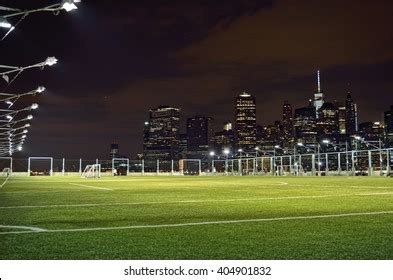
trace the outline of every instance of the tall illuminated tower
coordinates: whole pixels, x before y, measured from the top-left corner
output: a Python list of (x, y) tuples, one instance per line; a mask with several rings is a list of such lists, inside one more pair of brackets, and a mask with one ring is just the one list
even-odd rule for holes
[(256, 145), (256, 102), (255, 97), (243, 91), (236, 99), (235, 106), (235, 126), (237, 141), (237, 147), (245, 150), (249, 150), (253, 149)]
[(318, 69), (317, 74), (317, 91), (314, 95), (314, 105), (316, 113), (316, 117), (318, 118), (318, 111), (322, 106), (324, 103), (324, 95), (321, 91), (321, 83), (320, 76), (320, 72)]

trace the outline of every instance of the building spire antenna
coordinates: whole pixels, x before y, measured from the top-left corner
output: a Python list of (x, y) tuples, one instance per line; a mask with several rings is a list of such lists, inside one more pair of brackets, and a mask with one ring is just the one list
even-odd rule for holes
[(318, 70), (317, 73), (317, 85), (318, 87), (317, 92), (320, 93), (321, 93), (321, 87), (320, 74), (320, 70)]

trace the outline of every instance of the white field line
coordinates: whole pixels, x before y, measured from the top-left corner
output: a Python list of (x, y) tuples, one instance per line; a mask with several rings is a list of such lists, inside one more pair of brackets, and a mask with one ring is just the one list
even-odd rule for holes
[(347, 217), (366, 216), (371, 215), (382, 215), (393, 214), (393, 211), (383, 211), (379, 212), (369, 212), (351, 213), (331, 214), (321, 215), (299, 216), (280, 217), (270, 218), (251, 219), (237, 220), (224, 220), (218, 221), (196, 222), (189, 223), (169, 224), (143, 225), (124, 226), (114, 227), (104, 227), (86, 228), (64, 229), (56, 229), (52, 230), (46, 229), (42, 229), (39, 231), (28, 231), (0, 232), (0, 235), (20, 234), (35, 233), (53, 233), (76, 232), (106, 231), (117, 230), (138, 229), (161, 228), (171, 228), (182, 227), (197, 226), (212, 225), (233, 224), (252, 223), (271, 222), (278, 221), (295, 220), (318, 219), (334, 218)]
[(7, 182), (9, 180), (10, 176), (7, 176), (6, 180), (0, 185), (0, 189), (2, 189)]
[(137, 205), (143, 205), (166, 204), (181, 204), (204, 203), (213, 203), (230, 202), (253, 201), (285, 200), (302, 199), (316, 199), (320, 198), (343, 197), (368, 196), (386, 196), (393, 195), (393, 192), (386, 192), (382, 193), (367, 193), (349, 194), (327, 195), (300, 196), (278, 197), (267, 197), (255, 198), (233, 199), (211, 200), (189, 200), (171, 201), (139, 202), (99, 203), (77, 204), (69, 204), (47, 205), (30, 205), (8, 206), (0, 206), (0, 209), (23, 209), (46, 208), (66, 208), (89, 207), (97, 207), (114, 206)]
[(112, 189), (101, 187), (92, 186), (83, 184), (69, 183), (69, 185), (77, 186), (82, 187), (96, 189), (100, 190), (113, 191), (113, 189)]
[(36, 227), (20, 226), (3, 225), (0, 225), (0, 230), (1, 228), (12, 229), (18, 229), (25, 230), (33, 232), (37, 232), (44, 231), (46, 230), (41, 228)]

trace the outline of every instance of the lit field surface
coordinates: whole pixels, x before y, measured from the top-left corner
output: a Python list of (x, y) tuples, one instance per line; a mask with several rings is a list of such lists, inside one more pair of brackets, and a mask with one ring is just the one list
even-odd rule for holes
[(73, 177), (31, 177), (27, 178), (11, 178), (0, 191), (0, 259), (7, 259), (393, 259), (393, 179), (384, 177), (297, 177), (125, 177), (93, 179), (84, 179)]

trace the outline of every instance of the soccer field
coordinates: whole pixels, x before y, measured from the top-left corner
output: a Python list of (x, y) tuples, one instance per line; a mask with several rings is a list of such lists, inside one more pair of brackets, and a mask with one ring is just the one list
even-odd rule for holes
[(7, 259), (393, 259), (393, 179), (384, 177), (197, 177), (112, 177), (97, 179), (83, 179), (75, 177), (23, 177), (10, 179), (0, 190), (0, 259)]

